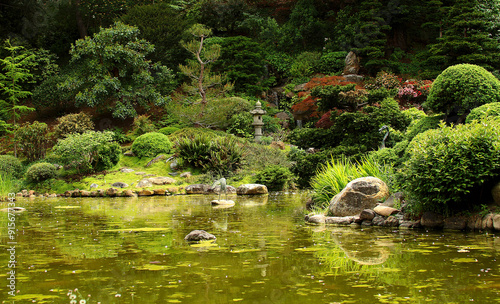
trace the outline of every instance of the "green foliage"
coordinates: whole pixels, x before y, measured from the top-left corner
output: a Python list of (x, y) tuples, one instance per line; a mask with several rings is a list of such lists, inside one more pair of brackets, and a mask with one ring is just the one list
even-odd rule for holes
[(471, 110), (469, 114), (466, 119), (466, 123), (470, 123), (475, 120), (481, 121), (489, 117), (494, 118), (499, 118), (500, 114), (500, 102), (493, 102), (478, 107)]
[(288, 189), (293, 186), (294, 182), (294, 177), (288, 168), (277, 165), (271, 165), (256, 173), (255, 178), (255, 182), (259, 184), (264, 184), (270, 190), (275, 191), (279, 191)]
[(459, 114), (466, 113), (474, 108), (488, 103), (500, 101), (500, 81), (489, 72), (483, 68), (475, 65), (467, 64), (459, 64), (448, 68), (441, 73), (434, 82), (424, 106), (435, 112), (440, 112), (448, 114), (456, 107), (460, 107)]
[(11, 155), (0, 155), (0, 173), (2, 173), (12, 177), (17, 178), (21, 177), (23, 174), (23, 167), (19, 159)]
[(110, 168), (116, 164), (119, 160), (121, 151), (119, 145), (113, 142), (113, 132), (109, 131), (102, 132), (88, 131), (82, 134), (75, 133), (67, 135), (67, 137), (59, 140), (52, 150), (53, 155), (51, 157), (56, 161), (71, 168), (75, 168), (80, 172), (95, 172), (99, 170), (105, 170)]
[(217, 175), (226, 175), (240, 168), (243, 155), (243, 149), (235, 138), (231, 136), (211, 138), (213, 139), (198, 135), (191, 137), (185, 137), (180, 139), (176, 142), (174, 147), (175, 151), (175, 156), (179, 158), (184, 165), (202, 169), (203, 172), (210, 172)]
[(289, 54), (282, 52), (269, 52), (266, 56), (266, 60), (269, 64), (269, 68), (271, 73), (278, 81), (282, 79), (288, 72), (290, 70), (293, 63), (293, 58)]
[(41, 163), (36, 163), (32, 165), (28, 168), (26, 172), (25, 177), (28, 182), (33, 183), (44, 181), (56, 177), (57, 173), (56, 169), (54, 165), (46, 162), (39, 162)]
[(336, 52), (330, 52), (322, 54), (319, 63), (317, 67), (317, 71), (325, 74), (332, 75), (341, 73), (345, 65), (345, 59), (348, 53), (344, 51), (338, 51)]
[(311, 182), (311, 185), (315, 192), (312, 199), (323, 207), (327, 207), (333, 197), (338, 193), (343, 190), (348, 183), (356, 178), (372, 176), (380, 178), (382, 180), (386, 180), (390, 170), (389, 166), (377, 163), (372, 157), (363, 157), (361, 160), (353, 162), (347, 158), (343, 157), (339, 159), (333, 158), (319, 169), (316, 173)]
[(365, 85), (366, 88), (372, 90), (377, 89), (384, 88), (388, 90), (399, 89), (401, 86), (401, 80), (398, 76), (393, 73), (385, 71), (381, 71), (379, 72), (378, 72), (375, 78), (373, 78), (369, 79)]
[(408, 127), (406, 131), (405, 138), (410, 142), (416, 135), (424, 132), (431, 129), (436, 129), (439, 125), (443, 118), (443, 116), (439, 114), (429, 115), (429, 116), (425, 115), (419, 119), (413, 120)]
[(288, 72), (287, 71), (287, 76), (297, 79), (304, 79), (311, 76), (315, 72), (316, 72), (320, 63), (321, 58), (321, 54), (318, 52), (302, 52), (294, 59)]
[(212, 130), (210, 129), (204, 128), (186, 127), (172, 133), (169, 137), (170, 138), (171, 142), (175, 142), (185, 138), (187, 138), (199, 136), (205, 137), (209, 139), (213, 139), (218, 137), (222, 137), (227, 135), (225, 132)]
[[(353, 91), (355, 88), (355, 84), (349, 84), (344, 86), (340, 85), (334, 85), (320, 86), (314, 87), (311, 91), (311, 96), (320, 98), (317, 103), (319, 111), (325, 112), (337, 107), (341, 108), (352, 105), (346, 105), (343, 98), (340, 97), (341, 93), (346, 92)], [(357, 106), (353, 104), (354, 110), (357, 110)]]
[(297, 146), (302, 149), (307, 149), (312, 147), (317, 148), (327, 146), (329, 142), (333, 142), (334, 145), (337, 142), (332, 140), (335, 136), (329, 130), (312, 128), (299, 128), (292, 130), (288, 137), (290, 143)]
[(234, 90), (237, 92), (243, 92), (251, 95), (255, 95), (267, 90), (275, 79), (266, 77), (265, 54), (259, 44), (246, 37), (239, 36), (228, 37), (221, 40), (221, 55), (214, 64), (214, 69), (224, 73), (228, 81), (234, 84)]
[(132, 131), (135, 136), (139, 136), (147, 133), (154, 132), (156, 128), (155, 127), (152, 121), (150, 120), (148, 115), (140, 115), (136, 117), (135, 116), (133, 123), (133, 127)]
[(73, 95), (70, 91), (65, 89), (61, 87), (61, 83), (67, 80), (67, 75), (61, 73), (50, 76), (38, 85), (33, 91), (32, 100), (34, 105), (37, 110), (41, 110), (45, 108), (51, 108), (56, 109), (62, 111), (66, 110), (72, 105)]
[(57, 118), (57, 124), (54, 129), (55, 134), (59, 138), (63, 138), (70, 134), (74, 133), (78, 133), (80, 134), (88, 131), (92, 131), (94, 128), (94, 124), (91, 118), (88, 114), (82, 112), (77, 114), (68, 114), (64, 116)]
[(410, 158), (404, 165), (404, 170), (401, 171), (401, 180), (406, 193), (412, 198), (413, 210), (445, 212), (459, 209), (466, 203), (474, 204), (482, 201), (478, 199), (468, 200), (468, 196), (475, 187), (480, 187), (486, 182), (498, 176), (500, 172), (500, 142), (499, 138), (500, 126), (493, 121), (486, 121), (480, 122), (474, 121), (470, 124), (447, 127), (443, 124), (437, 129), (430, 130), (415, 137), (408, 148)]
[(132, 145), (132, 151), (136, 156), (140, 158), (147, 157), (154, 157), (161, 153), (169, 154), (172, 147), (171, 142), (167, 136), (161, 133), (151, 132), (152, 133), (147, 133), (137, 137)]
[(168, 136), (177, 131), (181, 129), (177, 127), (168, 126), (163, 128), (162, 128), (158, 130), (158, 133), (161, 133)]
[(15, 178), (10, 175), (0, 171), (0, 196), (6, 196), (10, 193), (14, 193), (18, 190), (18, 182)]
[(247, 112), (243, 112), (234, 115), (231, 117), (229, 125), (227, 129), (227, 133), (233, 134), (240, 137), (251, 138), (254, 132), (254, 128), (252, 125), (253, 121), (253, 117), (251, 113)]
[(170, 70), (164, 66), (147, 61), (145, 57), (155, 49), (149, 42), (139, 38), (139, 32), (138, 28), (126, 25), (117, 21), (112, 27), (102, 29), (92, 37), (87, 37), (76, 41), (71, 50), (71, 60), (70, 64), (73, 68), (61, 87), (72, 92), (77, 106), (88, 106), (92, 107), (107, 106), (112, 110), (113, 116), (124, 119), (128, 117), (133, 117), (137, 116), (136, 107), (143, 107), (148, 108), (149, 104), (162, 105), (166, 103), (166, 99), (163, 95), (169, 92), (172, 88), (172, 76)]
[(47, 137), (48, 128), (46, 124), (35, 121), (32, 123), (25, 123), (15, 130), (16, 138), (19, 143), (19, 147), (21, 150), (21, 154), (30, 162), (32, 162), (44, 158), (47, 147), (48, 141), (48, 135)]

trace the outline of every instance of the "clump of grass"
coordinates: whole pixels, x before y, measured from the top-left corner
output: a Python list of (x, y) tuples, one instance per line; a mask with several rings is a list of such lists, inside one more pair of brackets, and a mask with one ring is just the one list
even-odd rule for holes
[(4, 197), (11, 193), (15, 192), (18, 185), (16, 182), (15, 178), (8, 174), (0, 174), (0, 196)]
[(365, 156), (357, 161), (352, 161), (345, 157), (338, 159), (333, 159), (319, 168), (316, 174), (311, 181), (311, 186), (315, 192), (313, 195), (313, 199), (320, 208), (326, 208), (333, 197), (345, 188), (346, 185), (351, 181), (357, 178), (371, 176), (379, 178), (384, 181), (388, 179), (390, 172), (390, 167), (387, 165), (377, 163), (371, 156)]

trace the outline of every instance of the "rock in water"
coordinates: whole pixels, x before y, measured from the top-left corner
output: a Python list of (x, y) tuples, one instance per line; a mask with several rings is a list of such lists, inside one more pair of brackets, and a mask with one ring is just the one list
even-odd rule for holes
[(353, 216), (358, 214), (365, 209), (373, 209), (379, 201), (388, 198), (389, 190), (386, 184), (378, 178), (374, 177), (362, 177), (349, 182), (344, 189), (331, 200), (327, 215), (332, 216)]
[(237, 195), (257, 195), (266, 194), (268, 193), (268, 189), (265, 185), (257, 184), (242, 184), (244, 185), (240, 185), (236, 190)]
[(215, 236), (203, 230), (192, 230), (184, 239), (187, 241), (192, 241), (211, 240), (215, 240), (216, 238)]

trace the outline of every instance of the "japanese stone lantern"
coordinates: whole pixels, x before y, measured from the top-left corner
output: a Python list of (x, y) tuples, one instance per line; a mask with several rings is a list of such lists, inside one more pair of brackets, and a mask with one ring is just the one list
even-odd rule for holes
[(260, 142), (262, 135), (262, 127), (264, 124), (262, 118), (263, 115), (267, 112), (261, 108), (261, 104), (260, 101), (257, 101), (256, 106), (254, 110), (250, 111), (254, 118), (254, 120), (252, 124), (255, 128), (255, 140), (256, 142)]

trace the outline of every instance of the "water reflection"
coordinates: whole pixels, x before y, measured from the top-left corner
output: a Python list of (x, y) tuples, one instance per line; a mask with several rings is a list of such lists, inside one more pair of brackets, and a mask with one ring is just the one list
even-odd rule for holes
[[(492, 303), (499, 300), (500, 281), (496, 258), (500, 242), (496, 235), (478, 234), (446, 234), (391, 230), (380, 228), (355, 229), (348, 227), (307, 226), (303, 221), (304, 194), (291, 195), (275, 194), (263, 197), (237, 198), (234, 208), (214, 209), (209, 203), (215, 196), (188, 196), (145, 198), (70, 199), (18, 202), (28, 210), (17, 217), (19, 252), (18, 303), (43, 303), (66, 302), (68, 290), (79, 289), (84, 296), (91, 295), (90, 302), (114, 303), (406, 303), (430, 302), (434, 303), (467, 302)], [(216, 242), (189, 244), (182, 239), (193, 229), (203, 229), (217, 236)], [(1, 231), (0, 266), (7, 265), (8, 257), (5, 249), (7, 245), (6, 218), (0, 218)], [(7, 290), (3, 283), (0, 287), (0, 299), (4, 300)], [(0, 280), (6, 279), (3, 271)]]

